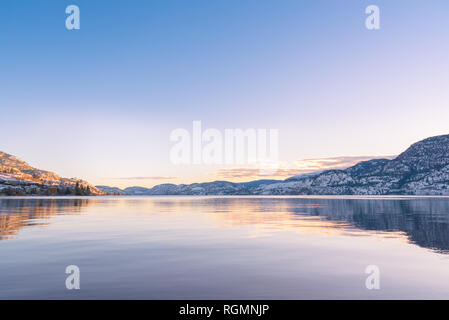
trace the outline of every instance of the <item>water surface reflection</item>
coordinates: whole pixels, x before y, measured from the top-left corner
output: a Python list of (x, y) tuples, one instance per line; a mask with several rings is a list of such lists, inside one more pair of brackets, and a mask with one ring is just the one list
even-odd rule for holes
[[(0, 240), (0, 285), (0, 299), (249, 299), (412, 298), (449, 298), (449, 231), (449, 198), (264, 197), (58, 197), (54, 198), (0, 198)], [(379, 266), (382, 275), (380, 291), (367, 290), (365, 286), (365, 267), (373, 264)], [(65, 267), (73, 264), (79, 266), (81, 273), (81, 290), (70, 291), (65, 288)]]
[(0, 198), (0, 239), (13, 239), (22, 228), (51, 223), (51, 217), (56, 215), (79, 214), (100, 211), (107, 211), (108, 215), (122, 215), (124, 211), (130, 211), (134, 215), (148, 216), (171, 215), (176, 219), (176, 215), (194, 213), (208, 215), (217, 222), (216, 227), (229, 228), (248, 225), (256, 227), (262, 232), (273, 232), (283, 230), (294, 230), (301, 233), (312, 233), (334, 235), (339, 234), (361, 236), (375, 233), (393, 237), (406, 237), (411, 243), (443, 253), (449, 253), (449, 198), (358, 198), (290, 197), (190, 197), (90, 198), (86, 197), (74, 198)]

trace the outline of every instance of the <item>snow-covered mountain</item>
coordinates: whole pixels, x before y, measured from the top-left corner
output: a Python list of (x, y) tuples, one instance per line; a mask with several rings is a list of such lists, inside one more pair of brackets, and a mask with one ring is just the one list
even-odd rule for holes
[(0, 195), (103, 195), (104, 192), (82, 180), (73, 178), (63, 178), (52, 172), (37, 169), (32, 167), (24, 161), (4, 152), (0, 152)]
[(177, 185), (173, 184), (163, 184), (157, 185), (152, 188), (138, 187), (130, 187), (122, 190), (105, 186), (96, 186), (101, 190), (105, 192), (115, 191), (116, 194), (129, 195), (252, 195), (251, 191), (263, 185), (279, 182), (281, 180), (257, 180), (255, 181), (240, 183), (235, 183), (224, 181), (218, 181), (202, 183), (184, 184)]
[(283, 181), (262, 180), (245, 183), (234, 183), (223, 181), (218, 181), (206, 183), (197, 183), (186, 185), (162, 184), (149, 189), (140, 187), (129, 188), (121, 190), (121, 194), (132, 195), (266, 195), (388, 195), (392, 194), (405, 195), (449, 195), (449, 135), (430, 137), (414, 144), (397, 157), (391, 160), (387, 159), (375, 159), (361, 162), (344, 170), (328, 170), (312, 174), (295, 176)]
[(427, 138), (414, 144), (393, 160), (379, 159), (361, 162), (344, 170), (331, 170), (325, 171), (315, 176), (297, 181), (292, 180), (270, 185), (263, 186), (254, 192), (258, 194), (307, 194), (330, 195), (385, 195), (392, 194), (415, 195), (449, 195), (449, 135)]

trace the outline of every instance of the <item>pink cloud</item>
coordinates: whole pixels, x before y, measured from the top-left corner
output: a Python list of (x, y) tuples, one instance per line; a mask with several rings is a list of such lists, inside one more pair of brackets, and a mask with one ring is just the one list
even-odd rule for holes
[(296, 175), (331, 169), (344, 169), (354, 165), (359, 162), (374, 159), (384, 158), (391, 159), (396, 156), (341, 156), (343, 157), (320, 158), (299, 160), (288, 162), (281, 162), (275, 175), (266, 176), (260, 174), (260, 169), (252, 167), (244, 168), (230, 168), (220, 169), (214, 172), (215, 176), (221, 179), (258, 179), (270, 177), (271, 178), (284, 179)]

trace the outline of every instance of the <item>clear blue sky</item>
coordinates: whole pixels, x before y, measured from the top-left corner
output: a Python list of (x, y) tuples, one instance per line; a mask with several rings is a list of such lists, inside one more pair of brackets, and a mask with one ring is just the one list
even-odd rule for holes
[[(398, 154), (413, 142), (433, 135), (449, 133), (449, 2), (445, 0), (344, 0), (148, 0), (144, 1), (62, 0), (35, 1), (1, 0), (0, 5), (0, 150), (16, 155), (38, 167), (54, 171), (65, 176), (78, 176), (97, 184), (150, 185), (162, 182), (157, 179), (109, 181), (105, 178), (150, 176), (176, 177), (175, 182), (207, 180), (213, 168), (198, 166), (191, 168), (172, 166), (169, 161), (169, 133), (177, 127), (190, 128), (193, 120), (201, 120), (204, 127), (223, 128), (279, 128), (281, 141), (280, 156), (285, 161), (325, 157)], [(68, 31), (65, 27), (65, 7), (71, 4), (79, 5), (81, 13), (81, 30)], [(365, 9), (370, 3), (380, 6), (381, 30), (370, 31), (365, 28)]]

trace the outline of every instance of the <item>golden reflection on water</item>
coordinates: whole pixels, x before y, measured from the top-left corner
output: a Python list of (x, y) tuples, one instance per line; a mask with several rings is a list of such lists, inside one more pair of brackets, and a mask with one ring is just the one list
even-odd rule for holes
[(364, 230), (356, 227), (347, 221), (335, 220), (329, 220), (327, 216), (321, 216), (309, 215), (308, 211), (313, 210), (324, 210), (327, 206), (313, 203), (307, 204), (300, 204), (283, 201), (273, 204), (266, 201), (260, 201), (244, 200), (227, 205), (227, 210), (222, 210), (220, 214), (214, 214), (210, 216), (219, 222), (218, 227), (225, 228), (232, 228), (246, 226), (252, 226), (254, 230), (252, 232), (253, 237), (263, 236), (267, 236), (275, 232), (284, 231), (293, 231), (301, 234), (329, 236), (370, 236), (385, 237), (404, 238), (403, 232), (384, 232), (376, 230)]
[(0, 240), (11, 239), (23, 228), (27, 226), (44, 226), (50, 223), (49, 218), (58, 214), (67, 214), (80, 213), (81, 207), (89, 205), (89, 199), (56, 199), (52, 198), (46, 199), (12, 199), (0, 199)]
[(156, 216), (175, 222), (180, 216), (198, 220), (199, 228), (229, 228), (248, 227), (252, 237), (266, 236), (279, 231), (292, 231), (304, 234), (331, 236), (373, 236), (383, 238), (398, 238), (445, 253), (449, 251), (449, 199), (429, 199), (391, 198), (385, 199), (341, 198), (251, 197), (83, 197), (77, 198), (62, 197), (58, 198), (0, 198), (0, 239), (12, 239), (22, 228), (37, 225), (45, 225), (51, 223), (51, 217), (56, 215), (77, 214), (97, 215), (106, 222), (113, 220), (115, 216), (127, 215), (149, 219)]

